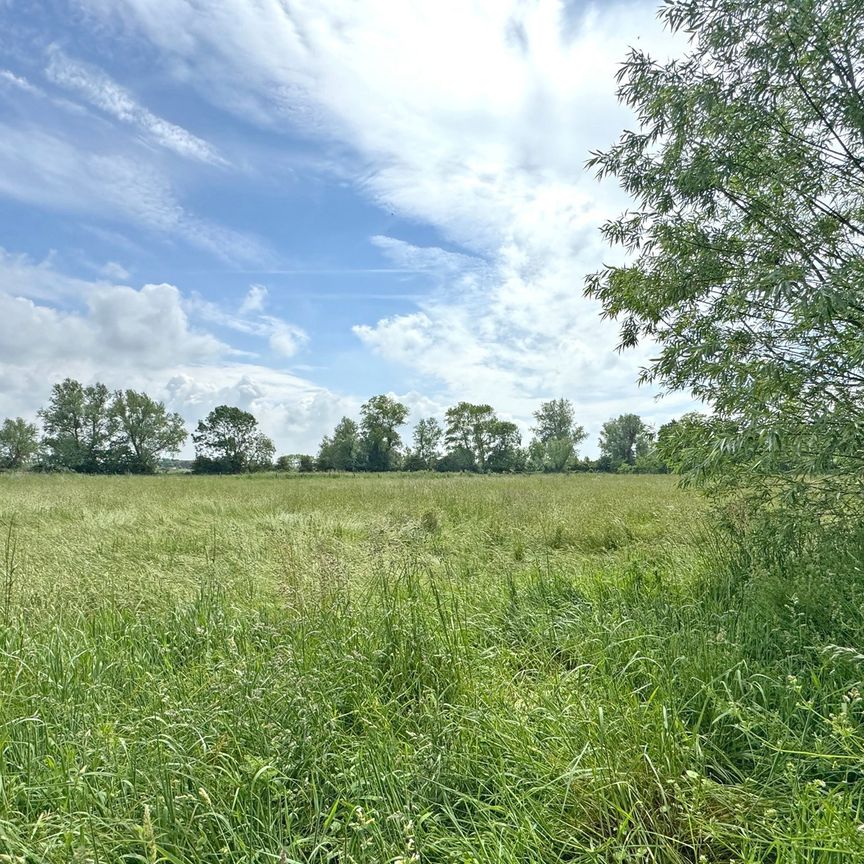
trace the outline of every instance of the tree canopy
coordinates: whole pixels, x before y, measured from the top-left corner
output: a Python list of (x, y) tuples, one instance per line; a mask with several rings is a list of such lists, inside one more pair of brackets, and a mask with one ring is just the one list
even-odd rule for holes
[(405, 422), (409, 412), (407, 406), (389, 396), (382, 394), (371, 398), (361, 407), (361, 426), (366, 465), (370, 471), (386, 471), (393, 467), (401, 446), (401, 438), (398, 430)]
[(317, 463), (320, 470), (354, 471), (362, 467), (363, 459), (362, 447), (357, 423), (349, 417), (343, 417), (337, 425), (331, 437), (325, 437), (321, 443)]
[(48, 404), (39, 414), (44, 428), (43, 447), (46, 467), (86, 473), (153, 473), (162, 454), (176, 452), (188, 437), (182, 419), (178, 414), (168, 412), (163, 403), (154, 400), (146, 394), (130, 390), (112, 392), (101, 382), (86, 386), (74, 379), (68, 378), (53, 386)]
[(88, 473), (104, 473), (114, 470), (115, 453), (112, 447), (118, 428), (117, 420), (111, 409), (111, 393), (104, 384), (97, 382), (86, 387), (76, 380), (69, 378), (53, 386), (47, 407), (39, 412), (45, 435), (43, 441), (46, 448), (48, 462), (53, 466)]
[(177, 452), (188, 436), (180, 414), (168, 412), (163, 403), (155, 401), (145, 393), (132, 390), (116, 392), (111, 411), (117, 420), (122, 437), (120, 458), (131, 473), (153, 473), (162, 454)]
[(260, 431), (256, 418), (250, 413), (234, 406), (220, 405), (213, 409), (198, 425), (192, 436), (196, 455), (193, 470), (199, 473), (241, 473), (271, 468), (275, 448), (271, 440)]
[(630, 413), (621, 415), (604, 423), (600, 435), (600, 450), (602, 455), (608, 457), (613, 465), (635, 465), (637, 458), (646, 456), (651, 448), (653, 436), (651, 430), (638, 415)]
[[(635, 470), (650, 473), (666, 470), (655, 448), (635, 446), (635, 461), (625, 454), (615, 461), (605, 454), (599, 460), (577, 459), (575, 448), (587, 436), (582, 426), (576, 423), (574, 405), (564, 397), (543, 402), (533, 416), (537, 422), (530, 448), (522, 448), (520, 426), (499, 416), (491, 405), (460, 402), (446, 411), (446, 428), (434, 417), (423, 417), (414, 426), (411, 448), (403, 449), (400, 429), (409, 415), (408, 407), (387, 394), (372, 397), (362, 405), (359, 420), (345, 416), (321, 442), (317, 457), (300, 453), (285, 454), (274, 461), (275, 447), (251, 413), (235, 406), (219, 405), (198, 423), (193, 436), (195, 460), (173, 458), (188, 437), (182, 417), (147, 394), (129, 389), (111, 392), (102, 382), (85, 385), (72, 378), (53, 385), (48, 404), (39, 414), (45, 428), (41, 438), (36, 425), (21, 418), (7, 418), (0, 428), (0, 470), (65, 470), (88, 473), (153, 473), (159, 470), (191, 470), (197, 473), (240, 473), (273, 469), (283, 472), (432, 470), (442, 472), (506, 473), (529, 471)], [(648, 429), (637, 416), (630, 415), (638, 428)], [(623, 419), (608, 422), (605, 435)]]
[(694, 432), (689, 463), (694, 478), (723, 486), (740, 484), (789, 503), (818, 497), (820, 509), (837, 511), (859, 501), (864, 465), (864, 41), (864, 6), (857, 0), (757, 3), (668, 0), (660, 11), (669, 26), (690, 38), (685, 58), (660, 64), (639, 49), (631, 52), (619, 73), (621, 99), (636, 112), (640, 129), (624, 132), (616, 145), (591, 157), (600, 175), (613, 175), (636, 202), (634, 208), (603, 226), (607, 240), (631, 253), (628, 264), (608, 267), (588, 278), (586, 293), (600, 300), (606, 314), (621, 320), (621, 344), (629, 347), (646, 338), (660, 347), (643, 376), (667, 389), (688, 389), (712, 408), (711, 418), (681, 428)]
[(38, 431), (35, 425), (26, 421), (21, 417), (5, 419), (0, 430), (0, 469), (15, 470), (26, 467), (37, 454), (39, 447)]
[(522, 460), (519, 452), (521, 437), (517, 425), (499, 418), (489, 404), (475, 404), (462, 401), (446, 411), (445, 443), (450, 449), (450, 462), (460, 467), (456, 470), (497, 471), (516, 470)]
[(558, 472), (564, 471), (573, 464), (577, 456), (577, 447), (587, 436), (584, 428), (575, 422), (575, 411), (571, 401), (561, 398), (543, 402), (540, 407), (533, 415), (537, 425), (532, 428), (534, 437), (529, 447), (530, 463), (535, 470)]
[(415, 427), (413, 438), (413, 448), (410, 456), (415, 462), (418, 469), (425, 470), (434, 469), (440, 456), (440, 447), (444, 433), (437, 419), (433, 417), (429, 418), (421, 418)]

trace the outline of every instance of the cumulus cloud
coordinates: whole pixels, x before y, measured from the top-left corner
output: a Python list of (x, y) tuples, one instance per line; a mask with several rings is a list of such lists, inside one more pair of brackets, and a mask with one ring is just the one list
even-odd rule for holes
[(293, 357), (308, 341), (308, 336), (301, 328), (271, 316), (264, 316), (262, 320), (264, 324), (270, 327), (269, 343), (272, 350), (283, 357)]
[[(99, 379), (112, 388), (128, 387), (143, 389), (166, 402), (192, 424), (219, 403), (235, 404), (253, 411), (282, 451), (314, 450), (315, 445), (343, 413), (359, 408), (359, 399), (330, 391), (290, 372), (238, 360), (239, 350), (192, 322), (197, 308), (175, 285), (149, 283), (139, 288), (77, 279), (57, 270), (50, 259), (40, 263), (0, 250), (0, 417), (21, 414), (32, 418), (45, 401), (52, 384), (70, 375), (88, 383)], [(261, 334), (264, 339), (275, 339), (285, 353), (303, 338), (278, 319), (270, 319)], [(58, 289), (51, 297), (50, 285)]]
[(169, 284), (148, 284), (139, 288), (73, 279), (57, 271), (50, 262), (32, 263), (24, 256), (13, 256), (0, 249), (0, 362), (21, 367), (48, 361), (60, 364), (73, 360), (116, 368), (140, 367), (160, 368), (177, 363), (211, 359), (225, 352), (228, 348), (216, 338), (191, 327), (179, 289)]
[(179, 412), (192, 423), (220, 404), (235, 405), (253, 413), (266, 433), (273, 437), (278, 451), (315, 453), (323, 435), (330, 432), (344, 414), (357, 415), (361, 399), (327, 390), (291, 373), (253, 364), (237, 364), (229, 367), (209, 367), (179, 368), (167, 379), (161, 392), (168, 406)]

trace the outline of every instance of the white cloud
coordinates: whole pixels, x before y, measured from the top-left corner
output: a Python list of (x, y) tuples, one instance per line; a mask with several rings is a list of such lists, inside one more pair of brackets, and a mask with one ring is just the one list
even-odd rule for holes
[(141, 161), (113, 151), (80, 147), (37, 127), (22, 127), (0, 122), (0, 194), (57, 211), (84, 214), (99, 220), (119, 218), (136, 223), (171, 239), (178, 237), (223, 259), (259, 262), (269, 255), (256, 239), (195, 216), (182, 206), (168, 178), (155, 164)]
[(183, 308), (181, 294), (176, 287), (168, 284), (144, 285), (139, 289), (107, 283), (73, 279), (55, 270), (50, 260), (36, 264), (21, 256), (13, 256), (0, 249), (0, 363), (22, 367), (46, 363), (58, 368), (69, 361), (120, 369), (137, 368), (158, 369), (181, 362), (193, 362), (211, 359), (225, 353), (228, 347), (211, 335), (193, 329)]
[(28, 80), (22, 76), (17, 75), (9, 70), (4, 69), (0, 69), (0, 83), (14, 87), (32, 95), (43, 95), (43, 91)]
[(211, 145), (184, 128), (168, 121), (139, 104), (131, 94), (99, 69), (69, 57), (60, 49), (55, 46), (51, 51), (46, 73), (51, 81), (84, 98), (92, 105), (115, 119), (137, 128), (154, 142), (184, 157), (216, 165), (228, 164)]
[(271, 328), (269, 336), (269, 343), (272, 350), (286, 358), (294, 356), (308, 341), (308, 335), (300, 328), (271, 316), (263, 316), (262, 321)]
[(599, 320), (597, 305), (582, 298), (583, 277), (613, 256), (601, 245), (597, 225), (626, 204), (619, 190), (596, 184), (583, 168), (590, 149), (608, 145), (632, 119), (616, 102), (614, 75), (629, 46), (637, 40), (666, 54), (678, 46), (658, 29), (654, 0), (588, 5), (580, 16), (559, 0), (480, 0), (476, 3), (373, 0), (294, 1), (290, 5), (229, 0), (208, 7), (188, 0), (85, 0), (91, 8), (145, 34), (203, 95), (251, 120), (348, 144), (356, 155), (358, 182), (369, 196), (387, 208), (431, 226), (473, 255), (408, 244), (395, 237), (372, 239), (398, 266), (437, 274), (437, 288), (413, 313), (360, 324), (354, 330), (365, 345), (385, 358), (404, 365), (451, 398), (481, 398), (526, 421), (539, 398), (569, 395), (587, 418), (631, 409), (658, 418), (672, 403), (658, 410), (649, 391), (637, 391), (635, 381), (646, 351), (617, 355), (615, 325)]
[(408, 272), (430, 272), (438, 275), (451, 274), (485, 268), (485, 262), (479, 258), (434, 247), (419, 247), (393, 237), (382, 235), (375, 235), (369, 240), (400, 268)]
[(127, 269), (120, 264), (113, 261), (108, 261), (102, 267), (100, 271), (102, 274), (111, 280), (121, 282), (128, 280), (131, 274)]
[(268, 292), (265, 286), (253, 283), (240, 306), (238, 312), (228, 311), (218, 305), (199, 296), (190, 299), (186, 306), (207, 321), (234, 331), (261, 338), (266, 339), (271, 350), (282, 357), (291, 357), (298, 353), (309, 341), (308, 334), (300, 327), (275, 316), (262, 314)]
[(177, 368), (159, 392), (171, 409), (180, 412), (191, 424), (220, 404), (236, 405), (255, 414), (265, 432), (273, 438), (279, 452), (300, 452), (315, 453), (323, 435), (329, 433), (343, 415), (357, 415), (361, 402), (358, 398), (335, 393), (287, 372), (250, 364), (237, 364), (233, 366)]
[(258, 284), (252, 284), (240, 307), (240, 314), (246, 314), (252, 312), (262, 311), (264, 307), (268, 292), (265, 286)]
[[(70, 375), (88, 383), (99, 379), (110, 387), (143, 389), (181, 413), (190, 426), (219, 403), (235, 404), (253, 411), (282, 452), (314, 451), (323, 434), (345, 413), (356, 413), (361, 400), (327, 390), (293, 373), (252, 363), (237, 362), (238, 351), (211, 333), (194, 326), (186, 309), (200, 309), (169, 284), (145, 285), (139, 288), (75, 279), (55, 269), (50, 259), (38, 264), (0, 249), (0, 417), (18, 415), (33, 417), (46, 400), (52, 384)], [(284, 354), (303, 342), (306, 335), (278, 319), (270, 318), (260, 324), (262, 338), (276, 341)]]

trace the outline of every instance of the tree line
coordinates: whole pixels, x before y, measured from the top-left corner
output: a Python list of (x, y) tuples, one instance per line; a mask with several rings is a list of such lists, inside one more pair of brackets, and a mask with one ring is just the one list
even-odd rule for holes
[[(657, 435), (638, 415), (626, 413), (605, 423), (599, 436), (600, 457), (595, 460), (579, 457), (578, 449), (588, 435), (576, 421), (573, 403), (565, 398), (544, 401), (535, 413), (531, 441), (523, 447), (521, 433), (515, 423), (501, 418), (490, 405), (461, 401), (446, 411), (442, 424), (436, 417), (423, 417), (416, 423), (410, 444), (405, 445), (400, 431), (409, 416), (408, 406), (384, 394), (371, 397), (361, 408), (358, 420), (345, 416), (321, 442), (317, 455), (298, 454), (276, 457), (273, 441), (261, 431), (255, 415), (236, 406), (219, 405), (200, 421), (191, 436), (196, 456), (188, 466), (196, 474), (233, 474), (267, 470), (382, 472), (393, 470), (490, 473), (594, 471), (666, 472), (666, 457), (660, 454), (671, 423), (661, 428)], [(0, 469), (13, 470), (67, 471), (92, 474), (153, 474), (179, 451), (189, 436), (182, 417), (145, 393), (127, 389), (111, 391), (102, 383), (86, 385), (69, 377), (53, 386), (47, 405), (37, 413), (42, 428), (19, 417), (6, 419), (0, 428)]]
[(533, 415), (535, 421), (530, 442), (523, 447), (521, 434), (516, 424), (499, 417), (491, 405), (460, 402), (446, 411), (443, 424), (436, 417), (423, 417), (416, 423), (411, 443), (404, 448), (399, 429), (406, 422), (408, 407), (385, 394), (369, 399), (361, 409), (359, 422), (344, 416), (330, 435), (322, 439), (317, 457), (303, 456), (287, 457), (283, 467), (307, 471), (387, 471), (391, 470), (494, 473), (539, 472), (554, 473), (579, 470), (663, 472), (666, 467), (657, 447), (657, 437), (651, 428), (636, 414), (625, 414), (604, 423), (600, 436), (600, 459), (579, 458), (578, 447), (587, 437), (584, 427), (577, 423), (573, 403), (564, 398), (545, 401)]

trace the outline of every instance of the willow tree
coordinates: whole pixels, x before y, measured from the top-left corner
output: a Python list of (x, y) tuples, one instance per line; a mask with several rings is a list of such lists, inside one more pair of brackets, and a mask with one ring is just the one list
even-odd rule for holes
[(623, 133), (615, 145), (589, 160), (601, 176), (613, 175), (634, 200), (634, 207), (602, 227), (606, 240), (630, 253), (624, 266), (610, 266), (589, 277), (585, 293), (600, 300), (606, 315), (620, 320), (622, 347), (651, 339), (659, 348), (642, 376), (668, 390), (689, 390), (710, 405), (713, 420), (680, 425), (692, 477), (718, 487), (743, 486), (790, 504), (807, 503), (809, 513), (844, 512), (861, 497), (864, 462), (864, 64), (864, 7), (859, 0), (780, 0), (776, 2), (668, 0), (659, 13), (671, 29), (690, 37), (684, 57), (663, 63), (633, 49), (619, 72), (619, 97), (636, 112), (640, 128)]

